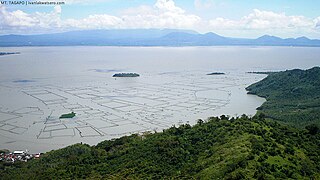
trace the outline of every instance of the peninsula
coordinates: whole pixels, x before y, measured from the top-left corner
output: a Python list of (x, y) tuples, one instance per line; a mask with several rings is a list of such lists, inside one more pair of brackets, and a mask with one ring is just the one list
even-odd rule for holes
[(277, 73), (273, 71), (252, 71), (250, 72), (246, 72), (249, 74), (263, 74), (268, 75), (273, 73)]

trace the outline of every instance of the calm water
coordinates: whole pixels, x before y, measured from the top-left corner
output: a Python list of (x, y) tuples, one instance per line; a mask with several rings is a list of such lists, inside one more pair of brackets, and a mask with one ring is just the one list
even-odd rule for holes
[(152, 73), (191, 71), (199, 70), (203, 71), (223, 70), (236, 71), (240, 70), (244, 71), (253, 70), (282, 70), (296, 68), (309, 68), (319, 64), (320, 48), (280, 47), (198, 47), (176, 48), (145, 48), (93, 47), (31, 47), (29, 48), (2, 48), (1, 51), (18, 51), (23, 54), (19, 55), (5, 56), (1, 57), (0, 76), (1, 80), (10, 80), (13, 78), (38, 78), (50, 76), (53, 77), (64, 76), (87, 75), (89, 69), (102, 69), (131, 71)]
[[(245, 87), (264, 78), (265, 75), (246, 74), (247, 71), (276, 71), (297, 68), (305, 69), (320, 65), (320, 48), (274, 47), (194, 47), (172, 48), (154, 47), (150, 48), (134, 47), (20, 47), (18, 48), (1, 48), (2, 52), (21, 52), (21, 54), (4, 56), (0, 56), (0, 149), (23, 150), (27, 149), (33, 152), (42, 152), (63, 147), (74, 143), (81, 142), (95, 144), (103, 140), (114, 138), (133, 133), (148, 131), (160, 131), (175, 124), (187, 123), (194, 124), (198, 118), (204, 119), (210, 116), (225, 114), (232, 116), (237, 116), (244, 113), (253, 115), (257, 111), (254, 109), (263, 103), (264, 99), (246, 94)], [(112, 78), (113, 74), (119, 72), (136, 72), (142, 76), (136, 78)], [(60, 115), (73, 111), (78, 114), (72, 119), (59, 119)], [(223, 72), (227, 74), (216, 76), (206, 76), (211, 72)]]

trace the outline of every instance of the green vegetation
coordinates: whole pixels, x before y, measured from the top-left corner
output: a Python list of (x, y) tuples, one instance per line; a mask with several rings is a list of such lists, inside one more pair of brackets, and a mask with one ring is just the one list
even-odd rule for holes
[(208, 75), (225, 75), (225, 73), (219, 72), (214, 72), (207, 74)]
[(14, 164), (10, 166), (4, 166), (0, 174), (1, 179), (78, 179), (88, 178), (123, 179), (172, 179), (244, 179), (248, 178), (259, 179), (277, 179), (286, 178), (299, 179), (320, 178), (320, 152), (319, 148), (320, 138), (320, 133), (312, 135), (306, 130), (300, 130), (283, 125), (271, 120), (265, 120), (263, 116), (256, 116), (252, 118), (243, 115), (242, 117), (229, 119), (225, 116), (208, 118), (207, 122), (201, 120), (193, 127), (187, 124), (170, 128), (159, 133), (126, 136), (121, 138), (102, 142), (92, 147), (82, 144), (77, 144), (58, 150), (47, 153), (40, 158), (26, 163)]
[(0, 149), (0, 154), (3, 153), (9, 153), (10, 151), (6, 149)]
[(70, 113), (61, 115), (59, 118), (60, 119), (72, 118), (75, 117), (76, 113), (72, 112)]
[(136, 73), (116, 73), (118, 74), (114, 74), (113, 77), (139, 77), (140, 75)]
[(273, 73), (263, 80), (252, 85), (247, 88), (250, 94), (255, 94), (262, 97), (265, 97), (267, 100), (262, 106), (258, 108), (259, 112), (265, 114), (269, 118), (294, 125), (298, 127), (304, 127), (310, 124), (315, 124), (320, 125), (320, 67), (315, 67), (305, 71), (296, 69), (277, 73)]
[[(212, 117), (205, 121), (199, 119), (196, 125), (192, 126), (185, 124), (178, 127), (174, 126), (161, 132), (146, 132), (142, 135), (136, 134), (102, 142), (95, 146), (91, 146), (84, 144), (77, 144), (61, 149), (46, 153), (39, 159), (34, 159), (26, 163), (0, 164), (0, 179), (138, 179), (320, 179), (320, 153), (319, 106), (319, 92), (320, 83), (319, 78), (320, 68), (314, 68), (306, 71), (296, 70), (270, 74), (266, 79), (249, 87), (250, 92), (267, 98), (267, 102), (260, 108), (259, 112), (253, 117), (242, 116), (237, 118), (231, 118), (224, 116)], [(273, 119), (299, 125), (308, 124), (305, 128), (298, 128), (273, 120)]]

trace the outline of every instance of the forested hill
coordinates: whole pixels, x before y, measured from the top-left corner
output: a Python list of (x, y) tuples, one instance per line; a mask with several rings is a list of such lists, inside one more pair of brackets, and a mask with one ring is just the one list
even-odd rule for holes
[(316, 124), (320, 125), (320, 67), (316, 67), (306, 70), (301, 70), (297, 69), (276, 73), (272, 73), (266, 78), (248, 87), (247, 89), (249, 93), (258, 95), (266, 98), (267, 100), (262, 106), (258, 108), (260, 112), (264, 113), (267, 117), (294, 125), (299, 127), (303, 127), (310, 124)]
[(223, 116), (220, 118), (211, 118), (206, 122), (199, 120), (195, 126), (185, 125), (170, 128), (159, 133), (140, 135), (134, 135), (109, 141), (105, 141), (93, 147), (86, 145), (78, 144), (47, 153), (41, 159), (35, 159), (26, 163), (16, 163), (1, 167), (0, 175), (1, 179), (82, 179), (86, 178), (95, 179), (200, 179), (283, 179), (291, 178), (296, 179), (320, 179), (320, 153), (319, 147), (320, 133), (315, 133), (312, 129), (306, 130), (301, 130), (282, 125), (274, 121), (269, 121), (260, 116), (251, 118), (244, 116), (233, 120)]
[[(145, 133), (141, 135), (133, 135), (101, 142), (96, 147), (83, 144), (77, 144), (61, 149), (46, 153), (39, 159), (34, 159), (25, 163), (18, 162), (11, 164), (0, 163), (0, 179), (131, 179), (320, 179), (320, 135), (319, 128), (315, 125), (309, 125), (304, 128), (296, 128), (276, 121), (270, 118), (265, 118), (265, 115), (279, 119), (283, 118), (292, 124), (297, 120), (290, 120), (296, 116), (306, 117), (306, 123), (317, 122), (319, 117), (315, 115), (319, 110), (317, 105), (319, 98), (319, 68), (314, 68), (306, 71), (295, 70), (271, 74), (264, 80), (248, 88), (251, 92), (267, 98), (267, 103), (262, 106), (262, 110), (255, 116), (251, 118), (244, 115), (238, 118), (229, 118), (225, 116), (208, 118), (208, 120), (198, 120), (197, 124), (193, 126), (187, 124), (177, 127), (173, 127), (158, 133)], [(299, 109), (292, 104), (299, 102)]]

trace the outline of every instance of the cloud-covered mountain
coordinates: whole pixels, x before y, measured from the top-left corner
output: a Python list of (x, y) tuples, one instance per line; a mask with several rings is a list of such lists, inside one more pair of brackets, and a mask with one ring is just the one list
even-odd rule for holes
[(0, 46), (74, 46), (78, 45), (99, 46), (320, 46), (320, 40), (314, 40), (304, 37), (283, 39), (278, 37), (265, 35), (256, 39), (233, 38), (221, 36), (213, 33), (200, 34), (194, 31), (185, 30), (167, 29), (160, 30), (160, 29), (125, 29), (121, 30), (98, 30), (76, 31), (52, 34), (30, 35), (8, 35), (0, 36)]

